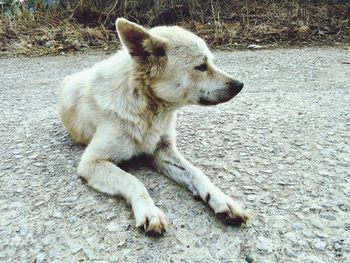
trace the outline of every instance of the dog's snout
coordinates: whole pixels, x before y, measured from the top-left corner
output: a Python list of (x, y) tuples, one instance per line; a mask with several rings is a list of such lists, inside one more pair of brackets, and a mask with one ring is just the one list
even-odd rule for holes
[(233, 95), (237, 95), (242, 89), (244, 85), (245, 84), (237, 80), (233, 80), (229, 82), (229, 86), (230, 90)]
[(238, 90), (240, 91), (243, 87), (244, 85), (245, 84), (237, 80), (234, 80), (229, 83), (231, 84), (229, 84), (231, 89)]

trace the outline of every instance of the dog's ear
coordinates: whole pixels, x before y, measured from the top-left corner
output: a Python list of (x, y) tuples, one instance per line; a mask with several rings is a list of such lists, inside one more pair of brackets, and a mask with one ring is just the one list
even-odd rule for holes
[(120, 39), (123, 44), (128, 50), (131, 56), (142, 57), (148, 56), (148, 55), (152, 54), (157, 57), (164, 56), (165, 54), (165, 44), (162, 40), (151, 35), (149, 31), (145, 28), (141, 26), (127, 20), (123, 18), (118, 18), (116, 21), (116, 28)]

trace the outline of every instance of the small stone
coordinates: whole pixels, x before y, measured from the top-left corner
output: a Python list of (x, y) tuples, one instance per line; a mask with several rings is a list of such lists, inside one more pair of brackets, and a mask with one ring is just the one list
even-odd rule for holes
[(20, 208), (24, 206), (24, 204), (20, 202), (14, 202), (9, 206), (12, 208)]
[(44, 262), (45, 258), (45, 253), (41, 252), (36, 256), (36, 262), (41, 263), (39, 262)]
[(322, 208), (323, 207), (318, 204), (315, 203), (311, 204), (311, 205), (309, 209), (312, 211), (318, 211), (322, 209)]
[(324, 176), (329, 176), (329, 172), (325, 170), (320, 170), (319, 169), (318, 174)]
[(71, 216), (69, 219), (70, 224), (71, 223), (75, 223), (75, 222), (79, 221), (79, 217), (78, 217), (74, 215), (75, 216)]
[(34, 166), (39, 167), (44, 167), (45, 165), (45, 164), (40, 162), (37, 162), (33, 163)]
[(247, 47), (247, 48), (252, 49), (260, 49), (263, 47), (261, 45), (253, 44), (249, 44)]
[(296, 233), (292, 232), (289, 232), (285, 234), (285, 237), (289, 240), (294, 243), (297, 243), (299, 239), (300, 239)]
[(114, 256), (111, 256), (109, 260), (110, 260), (111, 263), (116, 263), (121, 261), (119, 260), (118, 256), (112, 255)]
[(335, 251), (341, 251), (342, 249), (342, 245), (343, 247), (344, 240), (340, 239), (342, 240), (337, 240), (333, 243), (333, 247)]
[(46, 245), (44, 246), (51, 244), (53, 241), (51, 235), (46, 235), (48, 236), (45, 236), (42, 240), (43, 245)]
[(110, 232), (116, 232), (119, 228), (118, 224), (117, 224), (113, 222), (112, 222), (108, 224), (105, 229), (109, 231)]
[(96, 212), (98, 213), (102, 213), (108, 211), (108, 207), (104, 206), (100, 206), (96, 208)]
[(83, 250), (89, 260), (91, 260), (98, 259), (95, 254), (94, 251), (88, 248), (84, 248)]
[(124, 240), (120, 241), (117, 245), (117, 247), (121, 247), (125, 245), (127, 243), (125, 242), (127, 241)]
[(68, 241), (68, 246), (70, 247), (72, 254), (76, 254), (78, 252), (83, 248), (82, 245), (74, 241)]
[(299, 230), (303, 229), (303, 226), (299, 223), (294, 223), (293, 222), (292, 227), (294, 230)]
[(21, 236), (25, 236), (28, 232), (29, 228), (28, 229), (28, 225), (23, 225), (20, 229), (19, 235), (20, 233)]
[(323, 241), (319, 240), (316, 240), (313, 244), (315, 249), (317, 249), (319, 251), (324, 251), (327, 245), (327, 243)]
[(56, 225), (56, 222), (53, 220), (49, 220), (43, 223), (45, 224), (43, 225), (48, 226), (52, 226)]
[(169, 220), (173, 220), (177, 218), (177, 215), (173, 213), (167, 213), (166, 215)]
[(78, 198), (78, 196), (72, 196), (68, 197), (62, 198), (61, 197), (60, 202), (73, 202), (77, 200)]
[(324, 224), (317, 218), (314, 218), (310, 220), (312, 225), (319, 229), (323, 229)]
[(257, 241), (256, 246), (259, 250), (264, 251), (268, 253), (271, 253), (273, 249), (273, 244), (272, 240), (269, 239), (265, 237), (261, 236), (257, 238)]
[(342, 247), (342, 245), (338, 243), (334, 243), (333, 248), (334, 246), (335, 251), (341, 251)]
[(85, 205), (86, 204), (80, 204), (78, 205), (74, 208), (78, 211), (80, 211), (84, 209)]
[(55, 250), (50, 250), (48, 253), (49, 257), (52, 258), (56, 258), (58, 254), (59, 253)]
[(204, 227), (201, 228), (195, 233), (199, 236), (203, 236), (207, 234), (208, 233), (208, 229)]
[(196, 247), (199, 248), (203, 246), (204, 242), (201, 240), (197, 240), (195, 244)]
[(57, 211), (56, 210), (53, 214), (53, 217), (56, 218), (62, 218), (63, 216), (61, 212)]
[(118, 215), (114, 212), (109, 212), (107, 213), (106, 213), (104, 217), (106, 220), (110, 220), (116, 218), (117, 216)]
[(286, 158), (285, 163), (290, 164), (294, 164), (295, 162), (295, 158), (290, 156)]
[(249, 255), (248, 254), (245, 258), (245, 261), (249, 263), (253, 263), (254, 261), (254, 259)]
[(323, 213), (319, 215), (321, 216), (320, 217), (328, 220), (332, 220), (332, 221), (336, 220), (336, 218), (333, 213)]
[(292, 250), (288, 248), (285, 249), (285, 254), (289, 257), (297, 257), (297, 254)]
[(9, 206), (6, 204), (5, 204), (0, 207), (0, 211), (8, 209)]
[(9, 225), (11, 222), (12, 221), (6, 218), (2, 217), (0, 219), (0, 226), (4, 227)]
[(254, 201), (256, 199), (256, 195), (247, 195), (246, 199), (249, 201)]
[(348, 221), (344, 223), (344, 228), (349, 231), (350, 229), (350, 220), (348, 220)]
[(33, 154), (29, 156), (26, 158), (32, 159), (36, 159), (38, 156), (38, 154)]

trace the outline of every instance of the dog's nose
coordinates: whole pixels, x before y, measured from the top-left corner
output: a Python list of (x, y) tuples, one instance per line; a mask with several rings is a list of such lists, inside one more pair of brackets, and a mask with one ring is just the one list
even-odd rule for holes
[(229, 86), (230, 90), (233, 95), (237, 95), (242, 89), (244, 85), (245, 84), (237, 80), (232, 80), (234, 81), (230, 81)]

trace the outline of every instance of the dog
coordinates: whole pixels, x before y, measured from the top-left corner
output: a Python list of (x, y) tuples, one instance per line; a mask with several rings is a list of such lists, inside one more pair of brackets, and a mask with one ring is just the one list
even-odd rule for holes
[(93, 67), (67, 77), (63, 80), (60, 91), (59, 114), (65, 128), (76, 142), (87, 145), (77, 169), (78, 175), (97, 191), (111, 195), (124, 197), (132, 208), (137, 227), (142, 227), (149, 236), (161, 236), (168, 227), (164, 213), (156, 206), (145, 187), (137, 178), (121, 169), (119, 164), (136, 156), (147, 155), (152, 157), (152, 165), (159, 171), (189, 189), (194, 195), (208, 204), (222, 221), (229, 225), (238, 226), (246, 224), (250, 215), (237, 203), (215, 186), (202, 171), (195, 167), (177, 151), (175, 133), (176, 110), (185, 105), (214, 105), (229, 101), (242, 90), (243, 84), (218, 68), (213, 62), (213, 56), (206, 44), (200, 37), (178, 26), (161, 26), (148, 29), (120, 17), (116, 21), (116, 28), (123, 47), (113, 56), (94, 65)]

